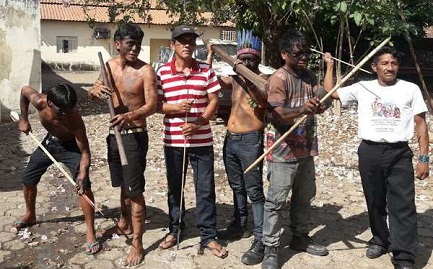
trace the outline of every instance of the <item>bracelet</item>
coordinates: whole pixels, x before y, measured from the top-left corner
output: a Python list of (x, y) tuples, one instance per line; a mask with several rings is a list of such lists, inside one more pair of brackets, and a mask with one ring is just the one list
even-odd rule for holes
[(419, 155), (418, 160), (420, 163), (429, 163), (429, 155)]

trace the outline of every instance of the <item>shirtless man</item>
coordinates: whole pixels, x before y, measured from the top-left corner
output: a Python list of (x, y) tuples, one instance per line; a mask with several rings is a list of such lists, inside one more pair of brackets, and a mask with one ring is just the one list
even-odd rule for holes
[[(48, 133), (42, 142), (45, 147), (57, 161), (65, 164), (69, 169), (77, 184), (77, 192), (81, 194), (85, 194), (90, 200), (95, 201), (90, 187), (89, 174), (89, 167), (91, 162), (89, 145), (83, 120), (75, 107), (77, 100), (76, 91), (69, 85), (63, 83), (51, 88), (46, 94), (39, 93), (34, 89), (26, 85), (21, 89), (20, 102), (21, 117), (19, 121), (19, 129), (27, 135), (32, 129), (28, 119), (28, 111), (30, 102), (37, 109), (39, 117), (41, 123)], [(24, 196), (26, 207), (26, 211), (23, 217), (13, 225), (17, 230), (34, 225), (36, 222), (36, 207), (37, 185), (48, 167), (53, 163), (49, 157), (38, 147), (33, 153), (27, 166), (22, 178)], [(85, 248), (85, 254), (96, 254), (101, 248), (101, 244), (96, 239), (94, 225), (94, 210), (84, 197), (80, 195), (80, 203), (85, 219), (87, 227), (87, 232)]]
[[(221, 77), (220, 82), (232, 87), (232, 107), (227, 126), (227, 132), (223, 149), (223, 157), (229, 184), (233, 191), (234, 205), (234, 211), (233, 220), (226, 229), (218, 232), (218, 239), (232, 239), (246, 237), (250, 235), (247, 229), (247, 220), (248, 216), (247, 201), (247, 195), (252, 203), (254, 226), (254, 240), (249, 250), (242, 256), (241, 260), (244, 264), (251, 265), (259, 264), (262, 260), (264, 255), (264, 247), (262, 242), (263, 210), (265, 199), (263, 189), (262, 172), (263, 162), (256, 166), (254, 170), (244, 174), (244, 170), (254, 162), (263, 152), (263, 132), (265, 125), (264, 120), (266, 105), (265, 93), (257, 88), (250, 82), (240, 76), (232, 76), (230, 77)], [(258, 69), (260, 61), (261, 42), (248, 31), (238, 32), (238, 47), (236, 64), (243, 64), (259, 76), (266, 78)], [(250, 40), (244, 40), (250, 36)]]
[[(146, 118), (156, 112), (157, 103), (156, 78), (154, 69), (150, 65), (138, 59), (141, 48), (143, 33), (139, 26), (127, 23), (122, 25), (115, 31), (114, 41), (120, 57), (109, 60), (106, 64), (106, 70), (110, 80), (114, 83), (112, 91), (103, 84), (102, 76), (97, 80), (89, 93), (91, 99), (106, 99), (107, 93), (111, 95), (116, 115), (110, 120), (110, 133), (107, 138), (108, 150), (108, 157), (112, 186), (121, 188), (120, 202), (121, 206), (121, 216), (116, 226), (106, 231), (105, 236), (115, 233), (127, 235), (133, 233), (131, 250), (125, 261), (125, 266), (133, 266), (142, 262), (144, 258), (142, 239), (144, 230), (145, 209), (144, 190), (145, 182), (144, 173), (146, 165), (146, 156), (148, 148), (148, 136), (146, 128)], [(113, 128), (116, 124), (120, 130), (128, 161), (128, 165), (122, 167), (115, 138)]]

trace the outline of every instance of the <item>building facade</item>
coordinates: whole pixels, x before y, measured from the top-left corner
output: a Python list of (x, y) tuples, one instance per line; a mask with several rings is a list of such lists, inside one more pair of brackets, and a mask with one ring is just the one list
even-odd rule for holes
[(0, 1), (0, 11), (2, 15), (0, 17), (0, 111), (0, 122), (9, 119), (9, 111), (19, 109), (19, 98), (20, 88), (24, 85), (30, 85), (36, 89), (40, 89), (41, 81), (40, 68), (41, 64), (40, 41), (40, 13), (38, 0), (10, 0), (6, 1)]
[[(114, 46), (113, 35), (117, 27), (115, 23), (110, 23), (108, 15), (108, 6), (99, 6), (91, 7), (88, 14), (92, 16), (93, 21), (90, 24), (82, 6), (73, 2), (68, 5), (64, 5), (62, 0), (41, 0), (41, 53), (43, 62), (50, 67), (55, 69), (78, 70), (99, 70), (99, 61), (97, 53), (101, 52), (105, 61), (116, 56), (117, 52)], [(161, 47), (168, 47), (171, 34), (169, 24), (172, 19), (168, 17), (165, 10), (149, 10), (152, 20), (151, 24), (139, 23), (144, 33), (144, 38), (142, 44), (142, 48), (139, 58), (147, 63), (158, 62), (158, 53)], [(195, 30), (206, 38), (220, 38), (222, 34), (228, 31), (234, 30), (234, 24), (227, 24), (217, 27), (199, 27)]]

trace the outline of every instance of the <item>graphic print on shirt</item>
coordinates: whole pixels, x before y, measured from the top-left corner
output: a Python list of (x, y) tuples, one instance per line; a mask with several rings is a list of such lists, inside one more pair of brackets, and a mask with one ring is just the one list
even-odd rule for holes
[(376, 132), (392, 132), (399, 124), (401, 120), (401, 110), (394, 102), (380, 99), (376, 97), (371, 105), (372, 113), (372, 117), (371, 121), (372, 123), (372, 127), (376, 129)]

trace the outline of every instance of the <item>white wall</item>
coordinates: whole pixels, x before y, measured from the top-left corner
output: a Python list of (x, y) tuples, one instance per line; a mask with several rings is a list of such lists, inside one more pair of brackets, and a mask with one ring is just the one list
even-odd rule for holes
[[(96, 23), (94, 28), (107, 28), (111, 30), (111, 34), (110, 39), (95, 39), (93, 36), (94, 30), (85, 22), (41, 21), (41, 53), (43, 61), (52, 66), (59, 68), (73, 69), (77, 68), (81, 65), (94, 66), (95, 69), (99, 69), (99, 62), (97, 54), (101, 50), (105, 61), (112, 57), (116, 57), (117, 52), (114, 46), (113, 37), (116, 27), (114, 24), (104, 24)], [(153, 39), (165, 40), (168, 45), (171, 35), (171, 31), (167, 26), (157, 25), (141, 25), (144, 35), (141, 52), (139, 58), (144, 61), (149, 63), (153, 60), (157, 58), (158, 49), (150, 48)], [(57, 53), (57, 36), (76, 36), (78, 39), (78, 48), (76, 53)], [(204, 33), (204, 38), (219, 38), (221, 29), (217, 28), (202, 27), (197, 29), (197, 33)]]
[(4, 16), (0, 16), (0, 114), (0, 120), (9, 119), (9, 111), (19, 109), (19, 97), (21, 85), (29, 85), (40, 91), (41, 79), (40, 41), (39, 37), (40, 29), (40, 13), (38, 0), (7, 0), (0, 0), (0, 14), (7, 14)]
[[(111, 29), (111, 39), (97, 39), (93, 37), (94, 30), (85, 22), (70, 22), (48, 21), (41, 21), (41, 55), (44, 62), (55, 67), (70, 69), (82, 65), (86, 65), (99, 67), (98, 52), (102, 52), (104, 60), (108, 60), (112, 52), (114, 53), (115, 48), (113, 48), (112, 35), (115, 33), (110, 24), (102, 24), (95, 26), (99, 28), (107, 28)], [(57, 53), (57, 36), (72, 36), (77, 37), (78, 47), (76, 52), (66, 53)]]

